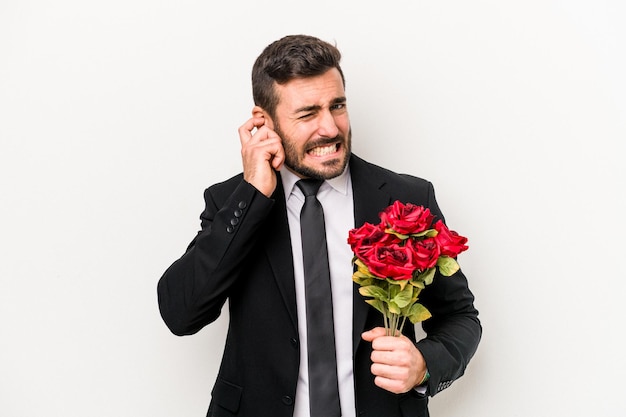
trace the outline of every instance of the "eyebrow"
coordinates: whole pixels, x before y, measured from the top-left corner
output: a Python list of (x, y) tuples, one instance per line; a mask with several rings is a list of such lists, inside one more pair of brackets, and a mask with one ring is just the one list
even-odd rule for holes
[[(294, 113), (295, 114), (303, 112), (307, 112), (316, 111), (320, 110), (323, 107), (319, 105), (311, 105), (309, 106), (304, 106), (295, 110)], [(342, 104), (346, 102), (346, 97), (339, 97), (337, 98), (336, 98), (331, 101), (331, 105)]]

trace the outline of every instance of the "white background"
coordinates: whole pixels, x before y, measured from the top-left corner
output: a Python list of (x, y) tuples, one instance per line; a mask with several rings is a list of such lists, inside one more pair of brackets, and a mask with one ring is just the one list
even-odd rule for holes
[(222, 349), (226, 317), (192, 337), (171, 336), (159, 317), (155, 284), (166, 268), (181, 255), (199, 227), (203, 188), (240, 172), (237, 128), (250, 116), (251, 105), (250, 66), (266, 44), (289, 33), (307, 33), (337, 43), (342, 52), (356, 153), (377, 164), (433, 180), (450, 227), (470, 237), (470, 250), (459, 257), (475, 294), (484, 328), (483, 341), (465, 376), (430, 402), (433, 417), (586, 416), (625, 416), (624, 384), (625, 205), (624, 141), (626, 137), (626, 8), (621, 0), (429, 1), (254, 1), (130, 0), (86, 1), (0, 0), (0, 416), (204, 417)]

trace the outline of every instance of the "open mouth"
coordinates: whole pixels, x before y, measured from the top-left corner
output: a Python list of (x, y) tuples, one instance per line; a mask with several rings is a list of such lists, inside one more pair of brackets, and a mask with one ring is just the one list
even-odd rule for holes
[(339, 149), (341, 144), (337, 143), (333, 143), (335, 144), (331, 144), (322, 146), (318, 146), (312, 149), (307, 152), (309, 155), (317, 157), (321, 157), (329, 155), (336, 153)]

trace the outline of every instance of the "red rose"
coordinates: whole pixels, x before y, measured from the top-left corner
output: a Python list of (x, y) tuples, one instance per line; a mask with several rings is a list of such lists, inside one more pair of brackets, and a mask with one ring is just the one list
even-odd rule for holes
[(406, 244), (414, 251), (414, 263), (419, 270), (422, 271), (436, 266), (438, 258), (440, 254), (440, 249), (434, 238), (427, 238), (420, 240), (411, 240)]
[(379, 226), (376, 226), (366, 222), (360, 227), (349, 231), (348, 242), (353, 250), (358, 247), (363, 246), (370, 246), (374, 243), (380, 241), (385, 233), (383, 229)]
[(381, 278), (390, 278), (396, 280), (407, 280), (411, 279), (416, 268), (413, 261), (413, 250), (408, 246), (401, 246), (395, 243), (388, 246), (376, 245), (369, 253), (368, 258), (364, 260), (369, 270), (372, 274)]
[(422, 206), (417, 206), (410, 203), (404, 204), (396, 200), (392, 205), (385, 209), (380, 215), (381, 221), (396, 232), (405, 235), (416, 234), (424, 231), (430, 228), (434, 218), (429, 209)]
[(435, 239), (440, 249), (442, 255), (448, 256), (454, 258), (460, 253), (468, 249), (467, 243), (467, 238), (460, 235), (456, 232), (448, 229), (446, 225), (440, 220), (435, 223), (435, 229), (438, 233)]
[(349, 231), (348, 242), (356, 256), (364, 261), (365, 261), (374, 245), (387, 245), (399, 240), (396, 236), (386, 233), (385, 233), (383, 224), (373, 225), (369, 223), (366, 223), (358, 229), (353, 229)]

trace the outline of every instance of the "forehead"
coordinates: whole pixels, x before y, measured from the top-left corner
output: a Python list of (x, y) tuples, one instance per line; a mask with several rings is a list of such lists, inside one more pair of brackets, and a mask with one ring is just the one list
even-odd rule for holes
[(345, 93), (342, 78), (339, 72), (336, 68), (332, 68), (322, 75), (311, 77), (293, 79), (284, 84), (274, 84), (278, 98), (278, 107), (288, 111), (297, 109), (308, 106), (324, 106), (336, 100), (336, 99), (345, 97)]

